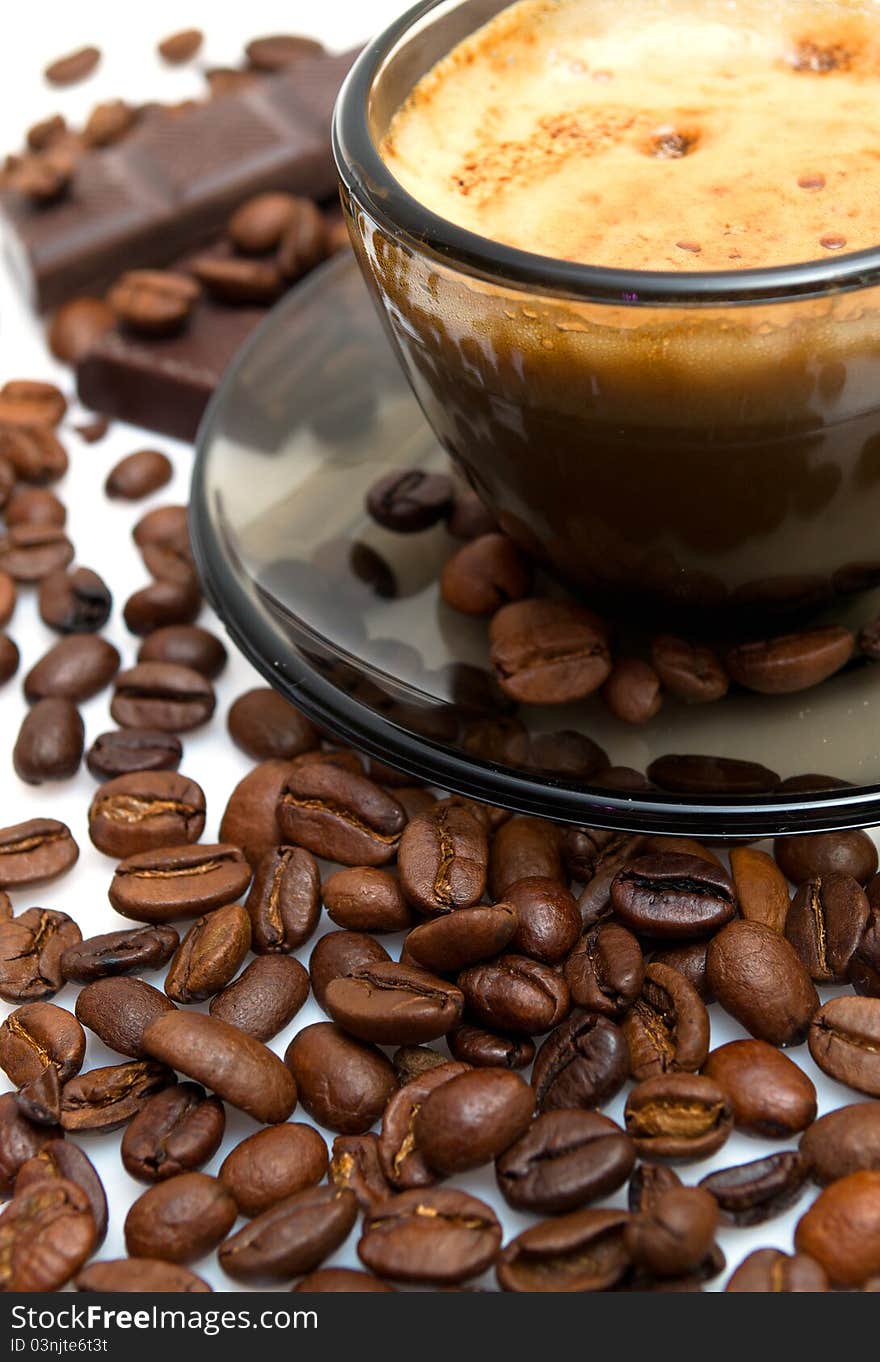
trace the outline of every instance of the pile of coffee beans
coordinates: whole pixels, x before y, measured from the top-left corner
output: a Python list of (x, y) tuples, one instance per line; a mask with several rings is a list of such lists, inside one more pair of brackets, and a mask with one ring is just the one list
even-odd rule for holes
[[(38, 538), (21, 537), (6, 551), (8, 622), (19, 590), (36, 591), (41, 619), (59, 638), (24, 674), (29, 709), (11, 755), (22, 780), (55, 788), (78, 771), (86, 739), (78, 706), (103, 693), (114, 724), (88, 744), (87, 848), (41, 804), (0, 832), (0, 995), (10, 1007), (0, 1027), (0, 1065), (12, 1088), (0, 1101), (0, 1290), (208, 1291), (212, 1280), (306, 1291), (499, 1288), (504, 1291), (697, 1290), (726, 1276), (727, 1290), (880, 1289), (880, 883), (877, 848), (864, 830), (800, 836), (720, 852), (693, 840), (564, 827), (428, 789), (332, 740), (284, 698), (258, 685), (226, 707), (227, 760), (248, 763), (224, 807), (185, 750), (190, 734), (213, 722), (228, 654), (217, 636), (195, 622), (202, 603), (182, 505), (156, 505), (134, 522), (133, 541), (153, 579), (121, 611), (138, 653), (126, 658), (103, 636), (113, 592), (64, 537), (64, 506), (25, 463), (9, 458), (7, 506), (33, 506)], [(499, 679), (522, 695), (565, 694), (608, 660), (602, 627), (571, 604), (522, 600), (529, 627), (493, 628)], [(94, 932), (91, 907), (72, 894), (66, 910), (33, 906), (40, 886), (71, 872), (79, 857), (107, 857), (105, 886), (117, 925)], [(375, 514), (411, 529), (466, 510), (440, 478), (377, 491)], [(15, 383), (0, 391), (0, 426), (13, 452), (19, 427), (2, 416), (23, 402), (40, 449), (52, 449), (67, 404), (52, 385)], [(160, 490), (169, 473), (161, 452), (144, 449), (110, 471), (106, 490), (117, 499)], [(90, 1154), (115, 1134), (121, 1168), (144, 1189), (129, 1205), (108, 1197)], [(726, 1264), (738, 1229), (767, 1225), (768, 1245)], [(802, 1207), (790, 1253), (773, 1244), (772, 1220)], [(814, 1066), (838, 1086), (840, 1104), (820, 1117)], [(753, 1155), (724, 1158), (727, 1141), (744, 1134), (757, 1142)], [(127, 1256), (101, 1254), (105, 1235), (122, 1233)], [(533, 645), (544, 638), (571, 642), (543, 660)], [(523, 565), (498, 547), (502, 570)]]

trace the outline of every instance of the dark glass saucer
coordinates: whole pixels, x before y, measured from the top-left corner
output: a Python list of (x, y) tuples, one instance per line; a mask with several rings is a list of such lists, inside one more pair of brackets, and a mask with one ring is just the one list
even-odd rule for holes
[[(766, 697), (735, 691), (716, 704), (690, 706), (670, 700), (649, 724), (636, 729), (613, 718), (598, 697), (564, 709), (513, 707), (498, 693), (488, 670), (487, 621), (459, 616), (439, 601), (437, 575), (455, 544), (444, 526), (403, 536), (375, 525), (365, 510), (366, 491), (384, 474), (412, 467), (448, 472), (450, 462), (432, 435), (395, 360), (355, 263), (346, 253), (321, 268), (279, 306), (237, 358), (201, 428), (192, 489), (192, 535), (205, 590), (233, 639), (268, 681), (339, 738), (424, 782), (524, 812), (598, 826), (706, 836), (745, 837), (880, 823), (880, 665), (859, 660), (827, 682), (802, 694)], [(862, 595), (834, 617), (854, 628), (878, 612), (878, 600)]]

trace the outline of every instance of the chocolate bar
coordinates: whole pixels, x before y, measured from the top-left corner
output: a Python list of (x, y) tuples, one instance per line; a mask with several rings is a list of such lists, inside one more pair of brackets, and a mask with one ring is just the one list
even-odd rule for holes
[(336, 94), (357, 52), (304, 58), (281, 74), (261, 77), (249, 87), (182, 111), (153, 108), (120, 144), (86, 152), (77, 163), (71, 186), (60, 200), (38, 206), (9, 188), (0, 193), (0, 209), (6, 254), (37, 309), (47, 310), (80, 293), (100, 292), (124, 270), (161, 265), (212, 238), (243, 199), (267, 190), (282, 189), (320, 199), (331, 196), (336, 183), (330, 148), (330, 120)]

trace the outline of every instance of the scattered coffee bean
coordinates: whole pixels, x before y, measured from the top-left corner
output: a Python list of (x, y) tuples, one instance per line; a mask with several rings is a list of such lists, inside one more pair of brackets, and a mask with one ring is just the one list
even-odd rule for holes
[(189, 1263), (211, 1251), (224, 1239), (237, 1217), (237, 1208), (231, 1195), (219, 1180), (199, 1172), (185, 1172), (152, 1186), (133, 1202), (125, 1218), (124, 1228), (126, 1247), (131, 1256), (156, 1258), (172, 1263)]
[(399, 471), (388, 475), (375, 484), (370, 490), (367, 499), (367, 509), (374, 520), (383, 527), (397, 533), (412, 533), (427, 529), (450, 516), (453, 504), (453, 489), (450, 479), (444, 475), (428, 473), (417, 469)]
[(0, 829), (0, 888), (4, 889), (29, 887), (49, 881), (65, 873), (78, 860), (79, 850), (68, 828), (64, 823), (51, 819), (33, 819)]
[(632, 930), (660, 938), (690, 938), (713, 933), (735, 914), (736, 903), (732, 882), (726, 872), (700, 858), (672, 853), (651, 853), (637, 857), (618, 872), (611, 885), (611, 902), (618, 917)]
[(19, 667), (20, 657), (18, 647), (8, 635), (0, 633), (0, 685), (4, 684), (14, 676)]
[(81, 296), (64, 303), (55, 313), (50, 324), (47, 339), (52, 354), (63, 363), (75, 365), (116, 322), (114, 310), (103, 300), (95, 297)]
[(20, 1109), (15, 1094), (8, 1092), (0, 1095), (0, 1196), (7, 1197), (11, 1195), (15, 1181), (22, 1167), (38, 1155), (48, 1142), (56, 1140), (58, 1133), (57, 1128), (48, 1127), (30, 1120)]
[(751, 847), (734, 847), (730, 853), (730, 864), (737, 899), (741, 914), (747, 920), (757, 922), (780, 933), (784, 932), (789, 909), (789, 892), (783, 874), (768, 854)]
[(497, 900), (503, 900), (511, 886), (524, 878), (539, 877), (567, 884), (561, 856), (561, 835), (557, 827), (545, 820), (517, 815), (502, 824), (493, 837), (490, 851), (489, 884), (492, 896)]
[(438, 1172), (427, 1163), (415, 1130), (416, 1119), (422, 1107), (433, 1092), (469, 1070), (461, 1063), (443, 1062), (443, 1056), (437, 1055), (438, 1063), (412, 1075), (389, 1099), (385, 1107), (378, 1144), (378, 1157), (383, 1177), (389, 1186), (399, 1191), (434, 1185), (438, 1180)]
[(66, 1083), (62, 1091), (61, 1125), (65, 1130), (109, 1133), (127, 1123), (142, 1107), (151, 1095), (173, 1084), (175, 1075), (164, 1065), (148, 1060), (138, 1060), (97, 1068), (77, 1075)]
[(26, 699), (33, 701), (48, 697), (66, 698), (76, 703), (84, 701), (97, 694), (108, 685), (118, 670), (121, 659), (117, 649), (104, 638), (89, 633), (64, 638), (54, 645), (31, 669), (23, 682)]
[(132, 594), (126, 601), (123, 611), (124, 621), (130, 632), (142, 637), (168, 626), (192, 624), (200, 612), (202, 600), (200, 590), (194, 577), (190, 576), (181, 581), (162, 579), (156, 580)]
[(291, 224), (298, 210), (299, 199), (289, 193), (270, 191), (255, 196), (247, 200), (234, 212), (227, 225), (227, 232), (235, 248), (242, 253), (252, 255), (262, 255), (277, 249), (286, 231)]
[(112, 594), (98, 574), (85, 567), (67, 571), (52, 572), (42, 580), (39, 593), (39, 611), (44, 624), (63, 634), (96, 632), (102, 628), (109, 617), (112, 606)]
[(113, 1051), (134, 1058), (144, 1058), (143, 1037), (145, 1030), (154, 1019), (174, 1009), (174, 1004), (163, 992), (140, 979), (124, 977), (110, 977), (92, 982), (83, 987), (76, 1000), (76, 1016)]
[(431, 812), (419, 816), (405, 826), (398, 851), (401, 888), (408, 901), (423, 914), (433, 916), (468, 907), (479, 901), (485, 891), (488, 856), (488, 845), (484, 829), (468, 811), (458, 806), (438, 804)]
[(95, 1246), (97, 1233), (87, 1195), (78, 1185), (62, 1179), (55, 1178), (31, 1184), (15, 1195), (0, 1217), (0, 1292), (46, 1292), (60, 1289), (80, 1268)]
[(152, 337), (168, 336), (179, 332), (186, 324), (201, 294), (199, 286), (192, 277), (170, 271), (139, 269), (129, 271), (120, 276), (107, 295), (107, 300), (119, 321), (137, 334)]
[(300, 1280), (291, 1290), (295, 1292), (313, 1293), (342, 1292), (348, 1293), (357, 1292), (395, 1292), (394, 1288), (371, 1274), (354, 1269), (340, 1268), (323, 1268), (310, 1273)]
[(584, 934), (564, 961), (563, 974), (570, 991), (572, 1003), (576, 1006), (614, 1018), (620, 1016), (630, 1008), (641, 992), (645, 969), (641, 948), (635, 936), (625, 928), (615, 923), (601, 923)]
[(547, 599), (519, 600), (502, 607), (492, 618), (489, 633), (491, 662), (496, 679), (506, 695), (520, 703), (559, 704), (582, 700), (603, 685), (611, 670), (607, 630), (598, 616), (573, 602)]
[(189, 668), (212, 680), (222, 672), (229, 657), (223, 643), (208, 630), (194, 625), (170, 625), (148, 634), (138, 650), (137, 661), (169, 663)]
[(671, 1167), (662, 1164), (640, 1163), (635, 1169), (629, 1183), (627, 1200), (629, 1211), (637, 1213), (649, 1210), (659, 1197), (669, 1190), (681, 1188), (683, 1184), (680, 1177)]
[(373, 937), (364, 933), (345, 931), (335, 931), (327, 934), (318, 941), (312, 951), (309, 963), (309, 971), (312, 991), (318, 1005), (326, 1011), (326, 990), (332, 980), (351, 974), (362, 966), (370, 966), (381, 963), (391, 963), (388, 953)]
[(845, 981), (851, 959), (860, 942), (868, 921), (869, 907), (866, 894), (851, 875), (830, 874), (812, 879), (801, 885), (792, 902), (785, 926), (785, 935), (794, 947), (814, 981), (822, 983), (841, 983)]
[(794, 1062), (764, 1040), (741, 1040), (728, 1043), (711, 1052), (701, 1071), (717, 1083), (729, 1097), (736, 1128), (761, 1137), (784, 1139), (806, 1129), (815, 1119), (817, 1108), (816, 1090), (810, 1078)]
[[(67, 472), (69, 464), (67, 452), (56, 434), (46, 426), (0, 427), (0, 456), (13, 467), (16, 477), (22, 482), (39, 486), (58, 481)], [(45, 548), (40, 554), (40, 537), (15, 536), (26, 529), (28, 522), (34, 529), (41, 525), (48, 533), (49, 525), (45, 520), (27, 522), (14, 526), (3, 552), (16, 554), (27, 567), (29, 556), (33, 559), (29, 575), (21, 580), (36, 580), (34, 574), (39, 569), (45, 569), (42, 575), (54, 568), (63, 567), (70, 558), (49, 564), (49, 558), (63, 559), (65, 541), (60, 533), (54, 538), (46, 533)]]
[(198, 1170), (217, 1152), (224, 1134), (225, 1116), (223, 1105), (216, 1097), (208, 1097), (202, 1087), (187, 1082), (174, 1085), (150, 1097), (125, 1130), (121, 1145), (121, 1160), (127, 1172), (140, 1182), (157, 1183), (180, 1174)]
[(730, 1278), (725, 1290), (731, 1292), (820, 1292), (830, 1290), (827, 1275), (819, 1263), (805, 1254), (788, 1255), (777, 1249), (761, 1249), (753, 1252), (747, 1256)]
[(276, 846), (264, 853), (257, 866), (253, 882), (246, 901), (246, 908), (251, 920), (253, 949), (258, 955), (276, 952), (288, 953), (299, 948), (315, 931), (320, 917), (321, 903), (320, 875), (312, 853), (297, 847)]
[(30, 525), (13, 526), (0, 541), (0, 567), (18, 583), (30, 584), (39, 582), (69, 564), (74, 556), (73, 546), (62, 529)]
[(199, 53), (203, 43), (203, 32), (195, 27), (179, 31), (166, 37), (157, 44), (157, 49), (161, 58), (170, 65), (178, 65), (189, 61)]
[(729, 923), (710, 943), (707, 958), (707, 975), (712, 992), (727, 1012), (736, 1018), (751, 1035), (777, 1046), (799, 1045), (805, 1038), (820, 1001), (806, 969), (790, 943), (773, 930), (756, 922), (742, 920)]
[(292, 1075), (277, 1056), (260, 1042), (222, 1021), (199, 1013), (174, 1010), (151, 1023), (144, 1037), (144, 1050), (188, 1077), (214, 1091), (219, 1097), (265, 1124), (274, 1124), (288, 1118), (296, 1103), (296, 1088)]
[(642, 725), (654, 718), (662, 706), (663, 694), (659, 675), (651, 665), (639, 658), (620, 658), (614, 661), (610, 674), (602, 687), (602, 698), (613, 715), (623, 722), (634, 725)]
[(661, 635), (652, 642), (651, 661), (664, 687), (677, 698), (688, 703), (709, 703), (722, 699), (727, 692), (729, 684), (728, 677), (718, 656), (711, 647), (670, 635)]
[(63, 1180), (74, 1183), (85, 1193), (96, 1228), (95, 1248), (99, 1247), (106, 1235), (108, 1224), (108, 1208), (105, 1190), (97, 1172), (86, 1154), (75, 1144), (62, 1138), (51, 1138), (38, 1152), (21, 1166), (15, 1180), (15, 1195), (36, 1183), (57, 1180)]
[(352, 1192), (331, 1185), (306, 1189), (274, 1204), (223, 1243), (218, 1254), (220, 1265), (229, 1276), (242, 1281), (267, 1281), (282, 1280), (313, 1270), (345, 1241), (357, 1218), (357, 1202)]
[(223, 1020), (261, 1041), (266, 1042), (287, 1026), (305, 1002), (309, 989), (309, 977), (304, 967), (292, 957), (281, 955), (267, 955), (253, 960), (240, 975), (212, 998), (209, 1009), (210, 1014)]
[(391, 1064), (378, 1049), (354, 1038), (332, 1023), (317, 1023), (303, 1029), (292, 1041), (285, 1054), (285, 1062), (295, 1077), (300, 1102), (320, 1125), (344, 1134), (362, 1134), (374, 1124), (397, 1087), (397, 1079)]
[(228, 715), (227, 724), (230, 735), (238, 747), (257, 760), (273, 758), (292, 758), (317, 747), (319, 742), (317, 731), (301, 712), (281, 695), (269, 688), (257, 688), (243, 694), (233, 703)]
[(106, 855), (120, 858), (159, 848), (196, 842), (203, 830), (205, 819), (205, 799), (203, 791), (195, 782), (174, 772), (162, 770), (132, 773), (118, 777), (102, 785), (94, 797), (89, 810), (89, 835), (94, 845)]
[(50, 781), (69, 779), (76, 774), (81, 761), (84, 743), (84, 725), (77, 709), (69, 698), (51, 697), (38, 701), (24, 718), (14, 746), (12, 755), (14, 768), (19, 777), (28, 784), (37, 785)]
[(823, 1072), (854, 1089), (872, 1096), (880, 1096), (880, 999), (855, 996), (841, 996), (828, 1001), (816, 1011), (810, 1027), (808, 1040), (811, 1055)]
[(708, 1013), (697, 992), (682, 974), (662, 963), (653, 962), (647, 966), (641, 992), (622, 1021), (622, 1027), (629, 1052), (630, 1074), (638, 1081), (663, 1073), (678, 1071), (696, 1071), (702, 1068), (708, 1052), (710, 1027)]
[(165, 991), (169, 998), (182, 1005), (203, 1001), (221, 991), (234, 977), (250, 949), (251, 935), (250, 917), (240, 904), (230, 903), (198, 918), (186, 932), (170, 964), (165, 981)]
[(136, 973), (146, 969), (158, 969), (170, 959), (180, 940), (175, 928), (165, 925), (147, 927), (125, 929), (85, 939), (65, 949), (62, 954), (60, 964), (65, 980), (86, 984), (105, 978)]
[(498, 1263), (497, 1278), (503, 1292), (592, 1292), (612, 1289), (624, 1276), (632, 1262), (624, 1238), (630, 1217), (624, 1210), (588, 1210), (579, 1211), (534, 1225), (517, 1236), (505, 1247)]
[(508, 1037), (472, 1025), (464, 1025), (456, 1028), (447, 1037), (450, 1052), (455, 1059), (478, 1068), (497, 1067), (515, 1070), (526, 1068), (534, 1061), (535, 1045), (530, 1039), (523, 1037)]
[(850, 660), (856, 644), (850, 630), (834, 625), (762, 641), (739, 644), (726, 652), (724, 660), (727, 671), (734, 681), (748, 689), (765, 694), (783, 694), (796, 692), (815, 686), (837, 672)]
[(740, 1226), (754, 1226), (786, 1211), (801, 1197), (808, 1174), (807, 1163), (796, 1151), (783, 1151), (749, 1163), (716, 1171), (703, 1178), (699, 1185), (714, 1197), (724, 1222)]
[(182, 745), (176, 735), (148, 729), (128, 728), (99, 734), (86, 754), (86, 765), (93, 776), (101, 782), (139, 771), (176, 770), (182, 757)]
[(528, 595), (532, 585), (532, 568), (529, 562), (512, 540), (503, 534), (492, 532), (470, 540), (445, 562), (440, 578), (440, 595), (451, 608), (470, 616), (490, 616), (507, 603), (519, 600)]
[(357, 1248), (363, 1264), (381, 1277), (406, 1282), (452, 1286), (478, 1275), (494, 1262), (501, 1245), (501, 1226), (491, 1208), (473, 1196), (455, 1189), (438, 1187), (404, 1192), (381, 1203), (365, 1215), (363, 1232)]
[(418, 1044), (445, 1034), (460, 1020), (464, 1004), (462, 992), (444, 979), (415, 968), (391, 962), (359, 966), (345, 976), (330, 980), (325, 990), (326, 1011), (348, 1032), (359, 1039), (381, 1044)]
[(624, 1236), (625, 1246), (633, 1262), (639, 1267), (661, 1278), (682, 1276), (698, 1268), (712, 1250), (718, 1218), (718, 1208), (712, 1196), (701, 1187), (693, 1188), (680, 1187), (664, 1191), (651, 1198), (649, 1204), (627, 1224)]
[(720, 793), (743, 796), (771, 792), (779, 786), (779, 775), (758, 763), (731, 758), (692, 754), (669, 754), (652, 761), (645, 772), (649, 781), (660, 789), (673, 793), (701, 795), (716, 795)]
[(378, 1136), (372, 1132), (356, 1136), (338, 1136), (334, 1139), (328, 1179), (338, 1188), (349, 1188), (355, 1196), (360, 1209), (366, 1214), (394, 1193), (383, 1174), (378, 1151)]
[(640, 1155), (648, 1159), (670, 1159), (674, 1161), (690, 1161), (708, 1157), (718, 1151), (726, 1141), (732, 1128), (732, 1109), (728, 1097), (715, 1082), (705, 1076), (683, 1073), (671, 1073), (648, 1079), (638, 1084), (629, 1095), (625, 1109), (625, 1125)]
[(76, 1276), (74, 1283), (78, 1291), (101, 1293), (198, 1293), (210, 1292), (212, 1288), (201, 1278), (183, 1266), (150, 1258), (128, 1257), (124, 1259), (96, 1261), (89, 1264)]
[(795, 1230), (795, 1249), (819, 1262), (834, 1285), (850, 1288), (861, 1286), (880, 1271), (880, 1172), (860, 1171), (842, 1178), (826, 1188), (801, 1218)]
[(60, 1086), (81, 1069), (85, 1053), (85, 1036), (76, 1018), (65, 1009), (44, 1001), (24, 1005), (11, 1013), (0, 1026), (0, 1066), (18, 1090), (18, 1104), (25, 1115), (41, 1124), (56, 1125), (60, 1118)]
[(276, 810), (283, 838), (322, 857), (348, 865), (383, 865), (395, 855), (406, 820), (403, 809), (390, 795), (366, 778), (327, 764), (310, 763), (292, 771)]
[(496, 1161), (496, 1178), (505, 1200), (516, 1209), (548, 1215), (569, 1212), (611, 1193), (625, 1182), (633, 1167), (636, 1152), (632, 1141), (614, 1122), (596, 1112), (567, 1110), (543, 1113)]
[(145, 513), (136, 524), (132, 532), (132, 536), (136, 545), (141, 549), (151, 544), (165, 545), (171, 547), (181, 554), (188, 554), (190, 550), (188, 519), (188, 507), (179, 505), (165, 505), (153, 509)]
[(870, 837), (862, 830), (845, 830), (827, 833), (809, 834), (777, 839), (774, 843), (774, 856), (783, 873), (795, 883), (802, 884), (808, 880), (834, 874), (849, 874), (862, 885), (866, 885), (878, 869), (878, 852)]
[(105, 494), (112, 499), (137, 500), (151, 494), (169, 482), (173, 474), (173, 466), (167, 456), (153, 449), (144, 449), (122, 459), (110, 471), (104, 485)]
[(532, 1077), (539, 1111), (549, 1111), (564, 1108), (591, 1108), (604, 1105), (621, 1089), (629, 1071), (629, 1055), (626, 1040), (621, 1029), (606, 1017), (576, 1011), (551, 1032), (537, 1052)]
[(96, 68), (101, 58), (100, 50), (93, 46), (85, 46), (55, 60), (44, 68), (44, 77), (52, 85), (65, 86), (77, 83), (87, 78)]
[(438, 974), (454, 974), (470, 964), (496, 956), (510, 943), (517, 926), (517, 914), (509, 903), (462, 908), (420, 924), (407, 935), (404, 948), (408, 962), (422, 969)]
[(801, 1139), (799, 1148), (814, 1180), (822, 1186), (862, 1170), (880, 1170), (880, 1101), (856, 1103), (828, 1112), (806, 1129)]
[(390, 872), (370, 867), (355, 867), (337, 871), (326, 880), (322, 889), (324, 905), (331, 919), (340, 927), (356, 931), (391, 932), (405, 930), (412, 924), (412, 915), (396, 878)]
[(569, 1012), (569, 991), (564, 979), (549, 967), (526, 957), (510, 954), (500, 956), (496, 960), (470, 967), (459, 975), (457, 982), (463, 994), (469, 1018), (488, 1028), (528, 1036), (543, 1034), (559, 1023)]
[(178, 917), (197, 917), (228, 905), (241, 896), (250, 881), (250, 869), (238, 848), (225, 844), (203, 844), (170, 846), (129, 856), (117, 866), (108, 894), (111, 904), (123, 916), (150, 923), (162, 923)]
[(60, 962), (63, 951), (81, 940), (81, 934), (75, 922), (62, 912), (34, 907), (14, 917), (0, 920), (0, 997), (12, 1003), (34, 1002), (52, 997), (64, 985)]
[(305, 1124), (291, 1123), (268, 1127), (253, 1134), (236, 1146), (224, 1160), (218, 1176), (234, 1198), (241, 1214), (251, 1217), (257, 1216), (274, 1204), (318, 1184), (328, 1171), (329, 1157), (325, 1142), (316, 1130)]

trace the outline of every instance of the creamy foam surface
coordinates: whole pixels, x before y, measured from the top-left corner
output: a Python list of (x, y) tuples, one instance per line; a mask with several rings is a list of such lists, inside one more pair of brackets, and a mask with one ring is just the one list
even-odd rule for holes
[(456, 48), (420, 81), (396, 115), (381, 148), (384, 160), (410, 193), (438, 215), (496, 241), (557, 258), (604, 266), (679, 271), (750, 268), (824, 258), (880, 244), (880, 4), (708, 0), (520, 0)]

